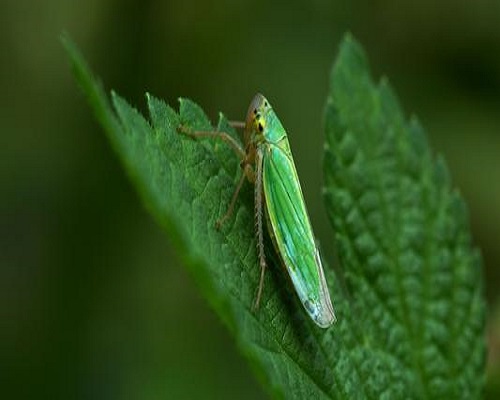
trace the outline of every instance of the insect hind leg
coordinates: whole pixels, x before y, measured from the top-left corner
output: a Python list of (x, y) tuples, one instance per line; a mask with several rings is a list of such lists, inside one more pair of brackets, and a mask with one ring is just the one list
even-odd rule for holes
[(255, 222), (257, 245), (259, 264), (261, 269), (260, 274), (259, 284), (256, 297), (253, 306), (254, 311), (258, 309), (263, 289), (265, 272), (267, 265), (265, 258), (264, 245), (262, 213), (263, 215), (262, 192), (262, 155), (260, 151), (257, 151), (256, 158), (255, 194)]

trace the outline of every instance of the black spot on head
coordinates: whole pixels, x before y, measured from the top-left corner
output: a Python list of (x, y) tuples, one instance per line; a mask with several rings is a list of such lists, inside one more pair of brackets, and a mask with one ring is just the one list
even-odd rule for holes
[(263, 127), (261, 123), (259, 121), (258, 128), (259, 132), (263, 132)]
[(267, 101), (265, 101), (264, 104), (265, 107), (267, 108), (269, 105)]
[(256, 107), (253, 111), (254, 115), (257, 115), (257, 110)]

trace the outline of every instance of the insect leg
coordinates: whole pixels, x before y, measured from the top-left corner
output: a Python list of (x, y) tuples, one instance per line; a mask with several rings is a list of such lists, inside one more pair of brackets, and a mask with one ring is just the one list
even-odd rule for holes
[[(216, 228), (220, 229), (221, 225), (232, 215), (238, 195), (246, 178), (251, 182), (255, 179), (253, 170), (247, 158), (247, 153), (235, 139), (226, 132), (214, 131), (191, 131), (183, 126), (179, 126), (178, 131), (194, 139), (201, 138), (218, 138), (230, 145), (237, 154), (241, 161), (240, 165), (243, 171), (242, 175), (234, 192), (229, 206), (225, 214), (221, 218), (216, 221)], [(231, 126), (240, 127), (241, 123), (233, 122)]]
[(246, 154), (242, 146), (231, 136), (227, 132), (211, 131), (191, 131), (182, 125), (177, 128), (179, 132), (188, 136), (195, 139), (200, 138), (218, 138), (222, 140), (228, 144), (236, 152), (238, 156), (241, 160), (245, 159)]
[(246, 178), (251, 182), (253, 181), (254, 177), (254, 173), (252, 167), (244, 160), (242, 163), (242, 167), (243, 171), (242, 175), (234, 192), (229, 206), (225, 214), (221, 218), (217, 220), (216, 225), (216, 229), (220, 229), (221, 225), (232, 215), (237, 198), (239, 193)]
[(243, 173), (234, 192), (229, 206), (226, 212), (221, 218), (216, 221), (216, 229), (220, 229), (221, 225), (231, 216), (234, 210), (234, 207), (239, 193), (241, 189), (246, 177)]
[(229, 121), (229, 125), (234, 128), (237, 129), (244, 129), (246, 124), (245, 122), (241, 121)]
[(261, 270), (258, 290), (257, 293), (253, 308), (255, 311), (259, 306), (260, 300), (262, 293), (264, 281), (264, 277), (267, 264), (266, 263), (264, 251), (263, 233), (262, 212), (263, 214), (262, 195), (262, 168), (263, 160), (262, 151), (258, 149), (256, 153), (256, 165), (255, 188), (255, 218), (257, 243), (259, 262)]

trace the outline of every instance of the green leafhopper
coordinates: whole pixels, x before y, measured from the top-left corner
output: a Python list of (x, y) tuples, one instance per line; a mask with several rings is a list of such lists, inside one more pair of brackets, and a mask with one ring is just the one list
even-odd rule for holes
[(194, 138), (208, 137), (219, 138), (229, 144), (239, 156), (243, 172), (226, 213), (216, 224), (220, 225), (231, 216), (239, 192), (246, 178), (255, 185), (255, 216), (258, 253), (261, 270), (260, 281), (254, 307), (258, 307), (262, 292), (266, 265), (263, 240), (263, 215), (265, 215), (268, 229), (276, 250), (291, 280), (297, 294), (307, 313), (318, 326), (326, 328), (336, 321), (318, 249), (316, 245), (285, 129), (282, 125), (269, 103), (263, 95), (257, 94), (250, 104), (245, 122), (233, 122), (233, 126), (244, 129), (244, 148), (231, 136), (224, 132), (197, 131), (191, 132), (181, 128), (182, 132)]

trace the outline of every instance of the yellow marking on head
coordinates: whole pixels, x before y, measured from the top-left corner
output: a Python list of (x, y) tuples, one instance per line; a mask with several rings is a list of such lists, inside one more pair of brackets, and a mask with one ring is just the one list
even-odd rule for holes
[(262, 134), (265, 129), (266, 125), (266, 121), (261, 115), (257, 115), (259, 116), (255, 118), (254, 125), (255, 130), (259, 133)]

